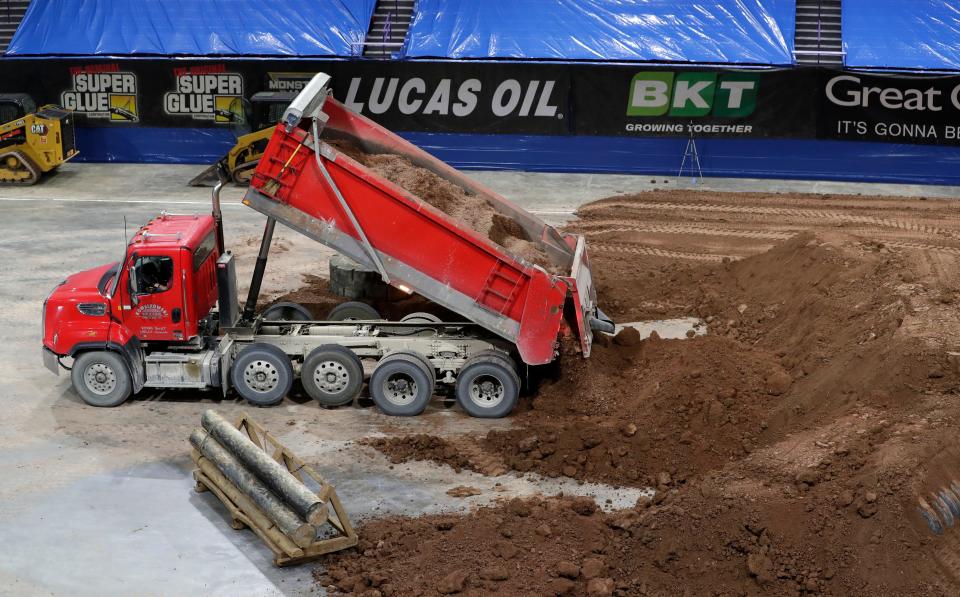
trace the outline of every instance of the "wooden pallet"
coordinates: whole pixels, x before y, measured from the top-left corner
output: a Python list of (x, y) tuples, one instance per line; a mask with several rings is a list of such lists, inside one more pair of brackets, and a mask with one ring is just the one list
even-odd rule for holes
[[(239, 430), (247, 435), (254, 444), (270, 454), (272, 458), (285, 467), (294, 477), (303, 483), (305, 474), (316, 482), (320, 488), (316, 493), (323, 503), (328, 505), (328, 523), (333, 532), (332, 536), (318, 539), (306, 547), (299, 547), (288, 537), (235, 485), (220, 472), (215, 465), (196, 450), (192, 450), (192, 459), (197, 467), (193, 472), (197, 492), (210, 491), (225, 505), (232, 517), (231, 526), (235, 529), (249, 528), (257, 534), (274, 553), (274, 563), (278, 566), (294, 565), (314, 560), (323, 555), (358, 545), (358, 537), (334, 488), (319, 473), (290, 451), (243, 412), (235, 424)], [(327, 524), (321, 530), (326, 531)]]

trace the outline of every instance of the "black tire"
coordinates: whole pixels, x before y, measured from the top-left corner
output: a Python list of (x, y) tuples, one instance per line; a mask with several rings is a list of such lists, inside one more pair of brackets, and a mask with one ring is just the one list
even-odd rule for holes
[(280, 403), (291, 389), (294, 377), (290, 358), (278, 347), (263, 343), (254, 343), (243, 349), (234, 361), (231, 370), (231, 383), (239, 395), (255, 406), (271, 406)]
[(515, 407), (519, 397), (520, 381), (515, 369), (500, 357), (482, 356), (469, 359), (458, 374), (456, 386), (457, 401), (464, 410), (473, 417), (484, 418), (500, 418), (509, 414)]
[(313, 315), (309, 309), (295, 302), (278, 302), (267, 308), (263, 313), (261, 319), (264, 321), (309, 321), (313, 320)]
[(429, 372), (431, 381), (431, 392), (432, 394), (436, 387), (436, 371), (432, 363), (423, 355), (412, 350), (403, 350), (391, 353), (387, 356), (392, 357), (399, 355), (404, 355), (419, 360), (424, 365), (425, 370)]
[(336, 255), (329, 260), (329, 288), (332, 293), (350, 300), (381, 300), (388, 299), (391, 293), (391, 287), (383, 281), (378, 271), (361, 265), (341, 255)]
[(339, 406), (351, 403), (361, 392), (363, 385), (363, 367), (359, 357), (349, 349), (338, 345), (322, 345), (311, 351), (304, 361), (301, 371), (301, 383), (307, 394), (325, 406)]
[(484, 358), (492, 358), (499, 359), (508, 365), (509, 367), (518, 372), (518, 367), (514, 359), (509, 356), (509, 354), (493, 349), (487, 349), (476, 352), (472, 355), (470, 360)]
[(83, 352), (74, 361), (71, 373), (73, 387), (86, 404), (97, 407), (115, 407), (126, 401), (132, 395), (132, 381), (127, 364), (121, 356), (115, 353), (106, 351)]
[(442, 320), (438, 316), (425, 312), (413, 312), (404, 316), (399, 320), (402, 322), (429, 323), (442, 323)]
[(433, 377), (420, 358), (403, 353), (394, 353), (381, 360), (371, 376), (369, 383), (371, 396), (379, 409), (386, 414), (394, 416), (416, 416), (423, 412), (432, 398), (434, 386)]
[(327, 317), (327, 321), (374, 320), (382, 320), (382, 316), (371, 306), (365, 303), (354, 301), (350, 301), (335, 306), (329, 313)]

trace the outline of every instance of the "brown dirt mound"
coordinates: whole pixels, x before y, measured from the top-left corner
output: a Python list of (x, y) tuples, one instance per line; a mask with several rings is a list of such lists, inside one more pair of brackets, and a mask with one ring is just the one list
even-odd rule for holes
[(417, 166), (405, 157), (392, 154), (369, 154), (356, 145), (347, 141), (340, 140), (329, 143), (337, 149), (389, 181), (401, 187), (416, 197), (444, 212), (481, 235), (502, 246), (515, 255), (550, 270), (555, 267), (543, 250), (534, 244), (519, 224), (497, 212), (485, 198), (475, 195), (426, 168)]
[[(658, 504), (641, 503), (634, 509), (602, 513), (590, 498), (513, 500), (501, 506), (482, 508), (466, 516), (444, 515), (374, 520), (359, 527), (361, 542), (356, 550), (328, 556), (314, 576), (333, 593), (360, 595), (598, 595), (737, 594), (796, 595), (951, 595), (951, 587), (922, 547), (922, 538), (899, 540), (890, 530), (902, 526), (902, 509), (882, 490), (859, 488), (837, 492), (819, 487), (785, 493), (780, 486), (760, 489), (749, 501), (708, 480), (701, 488), (674, 491)], [(848, 536), (847, 542), (825, 540), (827, 536)]]
[[(947, 391), (958, 383), (947, 357), (898, 332), (907, 307), (896, 291), (904, 265), (896, 259), (862, 251), (840, 239), (828, 242), (810, 235), (800, 235), (763, 254), (734, 263), (666, 269), (664, 279), (650, 285), (643, 277), (603, 274), (606, 261), (599, 265), (602, 303), (659, 305), (679, 297), (680, 303), (656, 314), (661, 317), (698, 313), (711, 322), (708, 336), (679, 341), (651, 339), (636, 343), (599, 340), (589, 360), (568, 349), (561, 357), (559, 378), (541, 387), (539, 393), (517, 418), (518, 429), (490, 432), (482, 443), (515, 470), (625, 485), (652, 485), (663, 471), (681, 480), (722, 467), (803, 427), (836, 418), (866, 405), (883, 408), (911, 408), (918, 392), (931, 393)], [(402, 457), (431, 459), (433, 455), (410, 450)]]
[(469, 459), (458, 451), (456, 447), (440, 437), (426, 434), (417, 434), (397, 437), (370, 438), (361, 442), (375, 448), (386, 455), (391, 462), (398, 463), (414, 460), (429, 460), (448, 465), (458, 472), (465, 468), (472, 468)]
[(361, 542), (355, 553), (339, 554), (326, 558), (327, 573), (317, 575), (320, 582), (340, 592), (358, 595), (400, 596), (453, 594), (486, 595), (497, 593), (508, 595), (584, 594), (591, 581), (584, 573), (594, 578), (608, 579), (614, 554), (606, 552), (614, 531), (605, 524), (605, 516), (598, 514), (592, 500), (568, 500), (514, 500), (501, 507), (482, 508), (469, 516), (439, 515), (416, 518), (391, 518), (368, 522), (359, 529)]
[[(516, 470), (622, 485), (656, 486), (655, 503), (645, 509), (602, 515), (604, 548), (598, 552), (561, 537), (565, 549), (581, 548), (568, 562), (583, 569), (586, 557), (601, 556), (616, 595), (715, 594), (953, 595), (960, 578), (960, 534), (954, 526), (935, 536), (917, 508), (955, 481), (960, 455), (955, 447), (960, 361), (955, 343), (960, 323), (955, 307), (960, 270), (948, 254), (883, 248), (879, 243), (825, 229), (819, 235), (799, 234), (743, 261), (694, 265), (671, 262), (661, 254), (598, 252), (591, 255), (601, 306), (619, 322), (696, 315), (708, 321), (709, 336), (680, 341), (629, 338), (597, 342), (588, 361), (566, 346), (556, 378), (540, 386), (537, 397), (524, 401), (514, 420), (516, 428), (472, 439)], [(464, 592), (490, 593), (469, 549), (455, 542), (436, 556), (449, 570), (467, 569)], [(463, 521), (478, 524), (513, 520), (502, 508), (485, 510)], [(426, 525), (417, 543), (444, 542), (444, 533)], [(434, 577), (421, 572), (420, 583), (407, 585), (435, 595)], [(558, 541), (548, 536), (528, 547), (549, 555)], [(400, 458), (433, 458), (409, 443)], [(599, 225), (588, 208), (573, 229)], [(364, 568), (372, 571), (385, 562), (373, 549)], [(589, 594), (586, 584), (560, 586), (574, 594)], [(625, 216), (613, 226), (644, 225)], [(444, 439), (448, 448), (462, 446), (464, 438)], [(465, 454), (462, 450), (444, 456), (455, 463)], [(468, 526), (470, 533), (482, 537), (487, 529)], [(548, 594), (545, 583), (529, 592)], [(604, 212), (607, 224), (620, 212)], [(724, 205), (747, 201), (723, 198)], [(556, 567), (548, 578), (561, 578)]]
[(775, 383), (786, 374), (776, 359), (767, 353), (746, 349), (730, 339), (706, 336), (688, 340), (647, 340), (630, 347), (597, 344), (589, 360), (568, 352), (561, 360), (562, 378), (542, 388), (532, 404), (532, 410), (518, 417), (521, 429), (489, 432), (485, 445), (502, 454), (508, 465), (519, 471), (533, 470), (551, 477), (560, 475), (615, 484), (656, 485), (655, 476), (664, 470), (679, 478), (710, 470), (753, 449), (771, 411), (782, 399), (783, 387)]

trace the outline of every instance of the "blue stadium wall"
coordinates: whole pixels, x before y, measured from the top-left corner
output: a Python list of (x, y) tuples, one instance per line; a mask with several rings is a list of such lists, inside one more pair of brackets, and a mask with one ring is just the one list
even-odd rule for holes
[[(890, 143), (788, 139), (699, 139), (697, 147), (704, 176), (882, 182), (955, 185), (960, 184), (960, 152), (959, 148)], [(635, 138), (590, 136), (557, 137), (541, 135), (475, 134), (404, 132), (403, 137), (457, 168), (468, 170), (516, 170), (546, 172), (614, 173), (677, 176), (688, 140), (682, 138), (643, 137)], [(233, 146), (234, 136), (231, 132), (197, 128), (182, 129), (144, 127), (124, 130), (97, 128), (79, 128), (79, 145), (84, 151), (77, 161), (197, 164), (212, 164)], [(683, 175), (693, 175), (689, 161)]]

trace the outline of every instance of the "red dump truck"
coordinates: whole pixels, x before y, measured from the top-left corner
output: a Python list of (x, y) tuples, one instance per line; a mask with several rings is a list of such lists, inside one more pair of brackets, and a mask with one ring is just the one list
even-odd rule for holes
[[(298, 376), (305, 391), (324, 406), (347, 404), (361, 393), (365, 380), (375, 404), (388, 415), (416, 415), (423, 411), (440, 383), (452, 388), (462, 409), (476, 417), (502, 417), (514, 409), (520, 389), (519, 366), (545, 364), (557, 357), (558, 340), (565, 334), (577, 337), (584, 356), (589, 356), (593, 329), (611, 331), (613, 326), (598, 310), (583, 237), (563, 234), (392, 133), (330, 98), (327, 76), (319, 73), (294, 101), (275, 130), (243, 202), (268, 217), (246, 303), (239, 303), (233, 254), (225, 250), (218, 187), (214, 189), (212, 215), (160, 215), (138, 230), (129, 242), (122, 260), (70, 276), (54, 289), (43, 305), (43, 358), (50, 370), (69, 369), (74, 389), (93, 406), (116, 406), (144, 388), (219, 388), (225, 396), (231, 389), (254, 405), (267, 406), (281, 402)], [(385, 282), (408, 293), (416, 292), (462, 317), (462, 321), (436, 321), (420, 316), (387, 322), (371, 312), (362, 319), (346, 318), (354, 310), (338, 309), (321, 322), (296, 304), (281, 304), (260, 314), (254, 313), (277, 221), (380, 273)], [(397, 154), (488, 201), (495, 210), (516, 221), (550, 260), (550, 270), (522, 259), (368, 169), (326, 142), (348, 139), (373, 153)]]

